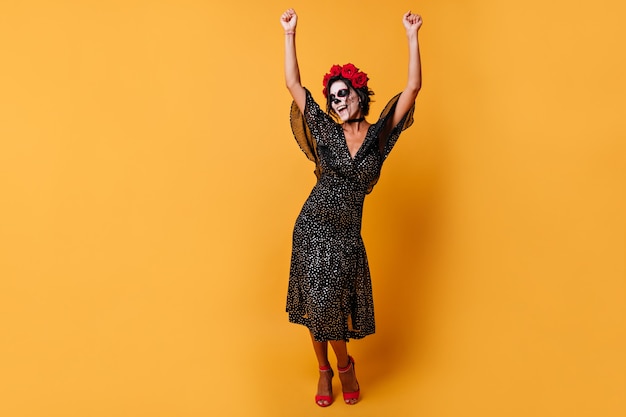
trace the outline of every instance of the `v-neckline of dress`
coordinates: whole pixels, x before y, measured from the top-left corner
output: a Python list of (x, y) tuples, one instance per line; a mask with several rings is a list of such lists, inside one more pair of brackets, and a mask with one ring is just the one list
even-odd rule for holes
[(350, 160), (353, 161), (357, 158), (356, 157), (364, 146), (368, 139), (370, 132), (371, 128), (375, 125), (371, 123), (368, 127), (364, 138), (363, 141), (353, 156), (350, 152), (350, 149), (348, 145), (346, 136), (344, 131), (340, 124), (341, 132), (341, 133), (345, 150)]

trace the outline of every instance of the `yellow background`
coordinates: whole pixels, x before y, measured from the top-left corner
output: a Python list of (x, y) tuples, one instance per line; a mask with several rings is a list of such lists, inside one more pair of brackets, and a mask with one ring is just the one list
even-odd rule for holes
[[(624, 416), (626, 412), (626, 107), (624, 3), (618, 0), (572, 1), (330, 1), (267, 2), (247, 0), (77, 1), (2, 1), (0, 13), (0, 416), (299, 416), (303, 415), (414, 416)], [(404, 134), (386, 164), (380, 181), (366, 201), (363, 230), (374, 281), (378, 334), (351, 344), (364, 399), (352, 409), (338, 402), (324, 411), (313, 404), (317, 372), (306, 330), (288, 323), (284, 308), (293, 221), (314, 182), (313, 168), (295, 144), (288, 122), (290, 99), (282, 78), (283, 38), (278, 16), (291, 5), (299, 12), (298, 47), (303, 83), (321, 100), (321, 77), (333, 63), (353, 62), (369, 74), (376, 95), (371, 114), (373, 121), (389, 98), (403, 87), (406, 75), (406, 43), (400, 17), (409, 7), (425, 17), (421, 33), (424, 85), (417, 102), (415, 125)]]

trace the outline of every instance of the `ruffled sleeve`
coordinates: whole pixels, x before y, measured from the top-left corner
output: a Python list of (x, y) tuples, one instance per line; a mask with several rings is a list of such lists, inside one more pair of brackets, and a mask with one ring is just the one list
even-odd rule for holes
[(317, 146), (325, 141), (328, 133), (336, 124), (319, 106), (312, 97), (309, 91), (305, 88), (306, 94), (306, 101), (304, 115), (294, 101), (291, 106), (290, 117), (292, 131), (299, 146), (305, 154), (307, 158), (315, 163), (315, 173), (318, 179), (321, 174), (321, 169)]
[[(381, 165), (388, 156), (398, 139), (402, 131), (411, 126), (413, 122), (413, 115), (415, 107), (414, 104), (396, 126), (391, 127), (390, 131), (387, 125), (393, 116), (393, 112), (400, 95), (399, 93), (390, 100), (381, 113), (380, 117), (374, 127), (374, 136), (377, 140), (378, 147), (381, 155)], [(370, 193), (378, 181), (380, 173), (370, 181), (366, 194)]]
[(402, 131), (408, 128), (412, 125), (414, 120), (413, 117), (415, 106), (414, 104), (400, 121), (397, 125), (393, 126), (388, 134), (385, 132), (387, 124), (392, 117), (400, 94), (398, 94), (390, 100), (381, 113), (380, 117), (376, 125), (376, 135), (378, 138), (383, 160), (386, 159), (397, 141)]

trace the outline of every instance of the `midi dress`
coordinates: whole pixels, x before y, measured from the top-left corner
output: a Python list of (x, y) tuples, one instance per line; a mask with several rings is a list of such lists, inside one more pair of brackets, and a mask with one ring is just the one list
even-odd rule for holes
[(315, 163), (316, 183), (305, 202), (295, 223), (292, 240), (292, 250), (286, 308), (290, 322), (307, 326), (316, 341), (360, 339), (375, 332), (374, 308), (371, 279), (365, 247), (361, 235), (361, 225), (364, 199), (376, 183), (383, 163), (396, 143), (401, 132), (413, 123), (414, 106), (395, 127), (386, 126), (393, 113), (399, 94), (392, 98), (382, 112), (378, 121), (369, 127), (363, 143), (353, 158), (350, 154), (341, 124), (336, 123), (313, 99), (307, 89), (304, 114), (293, 101), (291, 108), (291, 126), (295, 139), (306, 156)]

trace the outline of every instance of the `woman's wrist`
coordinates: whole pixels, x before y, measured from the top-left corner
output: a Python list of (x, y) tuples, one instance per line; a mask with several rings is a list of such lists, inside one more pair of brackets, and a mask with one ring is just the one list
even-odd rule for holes
[(295, 30), (290, 30), (292, 31), (285, 31), (284, 34), (287, 35), (294, 35), (296, 34)]

